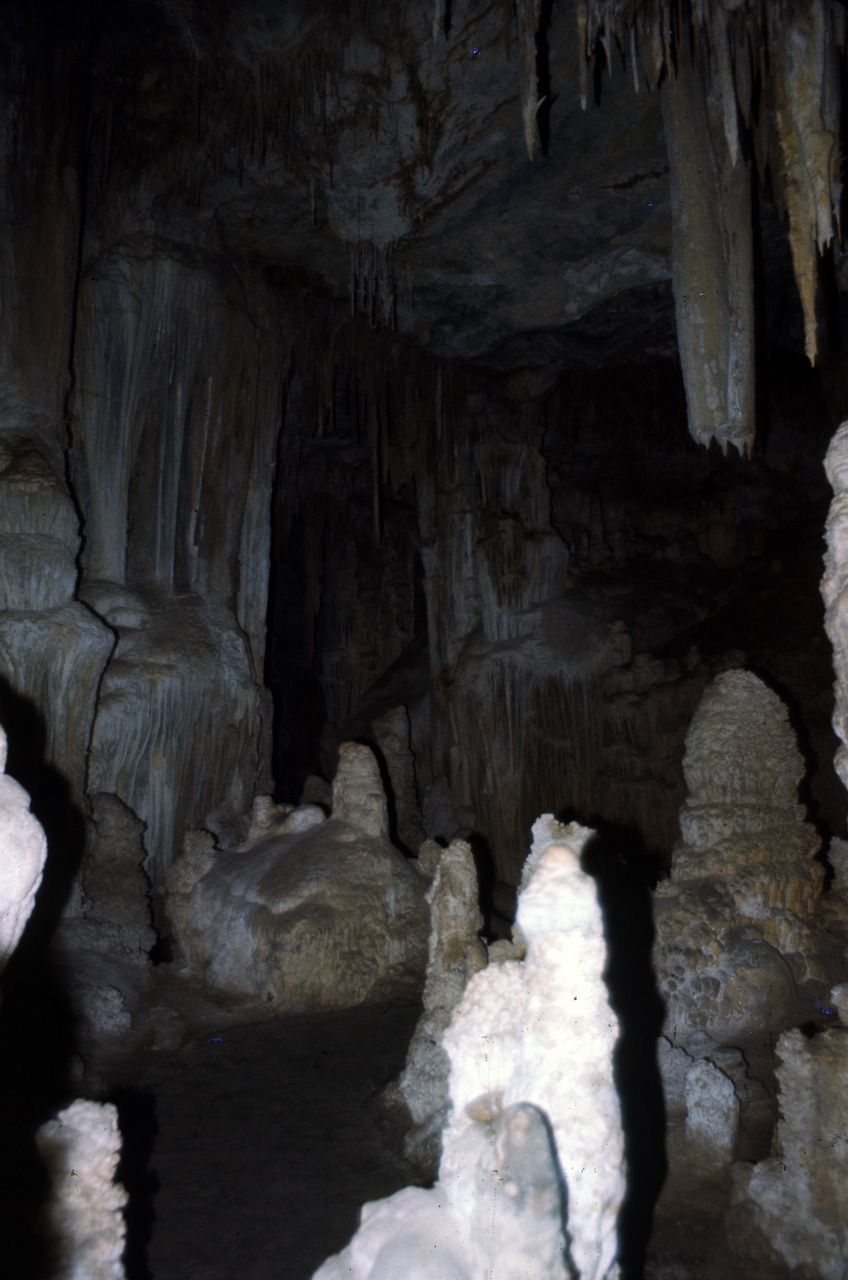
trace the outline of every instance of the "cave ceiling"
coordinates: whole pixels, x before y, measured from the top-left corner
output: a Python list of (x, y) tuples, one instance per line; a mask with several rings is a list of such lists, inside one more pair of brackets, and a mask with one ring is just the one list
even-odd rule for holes
[[(123, 232), (200, 245), (312, 275), (332, 294), (442, 356), (478, 361), (503, 369), (530, 367), (546, 372), (611, 364), (677, 350), (672, 279), (672, 197), (660, 91), (650, 88), (651, 40), (640, 27), (640, 57), (622, 5), (602, 5), (608, 22), (584, 4), (484, 3), (443, 5), (242, 0), (208, 6), (179, 0), (110, 7), (92, 43), (91, 118), (93, 180), (126, 192)], [(804, 345), (784, 212), (765, 198), (756, 212), (757, 268), (769, 283), (770, 320), (784, 346)], [(713, 48), (693, 16), (690, 39), (707, 47), (708, 74), (721, 75)], [(726, 23), (750, 5), (715, 5)], [(527, 116), (527, 94), (543, 90), (541, 105)], [(750, 25), (744, 29), (749, 56), (760, 34)], [(114, 238), (114, 225), (102, 227), (102, 243)], [(729, 429), (737, 444), (749, 427)]]

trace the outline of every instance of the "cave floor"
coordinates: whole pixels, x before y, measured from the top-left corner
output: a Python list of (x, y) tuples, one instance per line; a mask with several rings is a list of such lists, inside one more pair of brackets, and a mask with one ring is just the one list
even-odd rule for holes
[[(192, 1031), (179, 1047), (140, 1050), (101, 1066), (103, 1093), (118, 1104), (127, 1155), (119, 1174), (130, 1192), (127, 1280), (307, 1280), (326, 1257), (342, 1248), (354, 1233), (362, 1202), (382, 1198), (416, 1179), (399, 1152), (401, 1139), (376, 1101), (380, 1090), (400, 1071), (419, 1007), (368, 1007), (352, 1010), (302, 1013), (269, 1019), (257, 1008), (221, 1005), (215, 1023)], [(204, 1007), (207, 1021), (214, 1008), (208, 1000)]]

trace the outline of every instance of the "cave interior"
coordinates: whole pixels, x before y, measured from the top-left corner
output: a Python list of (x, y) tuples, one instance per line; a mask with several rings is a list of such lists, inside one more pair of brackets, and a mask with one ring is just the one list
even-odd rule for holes
[[(355, 1233), (361, 1204), (434, 1179), (403, 1150), (404, 1114), (385, 1102), (417, 1023), (423, 977), (349, 990), (306, 949), (302, 993), (266, 975), (316, 924), (266, 924), (247, 961), (230, 907), (252, 845), (301, 813), (324, 920), (358, 915), (355, 896), (333, 907), (333, 859), (317, 848), (326, 812), (390, 843), (409, 867), (461, 839), (474, 856), (482, 944), (509, 944), (533, 821), (547, 813), (597, 832), (583, 863), (604, 909), (608, 998), (622, 1029), (614, 1060), (628, 1174), (615, 1245), (624, 1280), (733, 1276), (839, 1280), (848, 1254), (848, 1211), (809, 1186), (830, 1233), (818, 1259), (752, 1220), (739, 1185), (791, 1146), (775, 1135), (791, 1119), (776, 1039), (798, 1032), (822, 1053), (847, 1033), (828, 993), (848, 978), (847, 794), (839, 770), (840, 601), (822, 601), (826, 526), (837, 525), (825, 455), (848, 410), (848, 268), (840, 236), (847, 113), (844, 4), (824, 2), (557, 0), (9, 0), (0, 11), (0, 720), (8, 740), (7, 775), (25, 787), (49, 849), (33, 912), (3, 976), (3, 1199), (12, 1280), (76, 1275), (82, 1280), (305, 1280)], [(682, 819), (695, 792), (691, 724), (708, 692), (742, 669), (781, 701), (803, 765), (791, 784), (810, 851), (792, 873), (772, 829), (761, 872), (784, 896), (755, 891), (808, 942), (781, 946), (753, 911), (720, 927), (778, 957), (792, 996), (750, 1007), (750, 1028), (706, 1013), (706, 986), (689, 995), (693, 1025), (675, 1039), (660, 954), (700, 911), (695, 872), (670, 899)], [(42, 1225), (50, 1178), (32, 1135), (74, 1097), (114, 1103), (119, 1117), (127, 1238), (120, 1270), (59, 1271)], [(722, 1163), (702, 1159), (672, 1095), (673, 1052), (723, 1068), (742, 1108), (733, 1153)], [(385, 822), (338, 784), (351, 742), (370, 748), (385, 796)], [(731, 948), (699, 982), (735, 992)], [(845, 1128), (845, 1102), (821, 1105), (821, 1131)], [(848, 1179), (847, 1136), (834, 1163)], [(844, 1052), (829, 1084), (848, 1081)]]

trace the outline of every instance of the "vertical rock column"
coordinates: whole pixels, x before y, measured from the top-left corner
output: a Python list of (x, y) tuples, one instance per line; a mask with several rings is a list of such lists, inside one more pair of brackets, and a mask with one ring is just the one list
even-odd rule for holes
[[(848, 1224), (845, 1206), (845, 1187), (848, 1176), (848, 1030), (844, 1026), (828, 1030), (808, 1040), (797, 1028), (782, 1034), (777, 1044), (780, 1117), (775, 1140), (775, 1155), (755, 1165), (748, 1187), (755, 1220), (790, 1268), (804, 1267), (804, 1274), (820, 1276), (824, 1280), (843, 1280), (848, 1249)], [(832, 991), (843, 1023), (848, 1023), (848, 990), (843, 986)]]
[(613, 1081), (612, 1055), (618, 1029), (602, 977), (606, 959), (602, 921), (595, 884), (579, 865), (582, 849), (593, 833), (575, 824), (563, 827), (547, 814), (534, 825), (534, 840), (517, 913), (527, 948), (526, 960), (491, 964), (471, 978), (442, 1042), (450, 1063), (450, 1118), (444, 1137), (438, 1183), (430, 1190), (410, 1186), (391, 1198), (363, 1207), (361, 1226), (347, 1248), (320, 1267), (315, 1280), (395, 1280), (400, 1275), (459, 1280), (514, 1280), (538, 1276), (550, 1280), (613, 1280), (617, 1275), (617, 1219), (625, 1188), (623, 1141), (618, 1101)]
[(564, 827), (547, 814), (534, 823), (532, 846), (519, 899), (517, 921), (527, 947), (525, 961), (492, 965), (472, 979), (444, 1041), (451, 1062), (450, 1091), (453, 1115), (443, 1138), (442, 1182), (457, 1208), (462, 1204), (468, 1177), (464, 1146), (479, 1139), (481, 1121), (519, 1103), (533, 1104), (547, 1117), (567, 1192), (567, 1233), (572, 1261), (581, 1280), (600, 1280), (617, 1275), (617, 1219), (625, 1188), (625, 1165), (619, 1103), (613, 1080), (612, 1056), (619, 1029), (602, 977), (606, 961), (603, 922), (594, 881), (581, 868), (580, 855), (594, 833), (574, 823)]
[(825, 460), (825, 470), (834, 492), (826, 524), (827, 551), (825, 557), (825, 571), (821, 586), (825, 607), (825, 629), (833, 647), (833, 663), (836, 680), (834, 685), (835, 707), (833, 718), (834, 729), (842, 744), (836, 753), (835, 768), (844, 785), (848, 788), (848, 422), (840, 425), (831, 442)]
[(754, 355), (751, 172), (730, 151), (725, 131), (721, 88), (716, 82), (708, 86), (703, 72), (681, 48), (677, 72), (662, 84), (663, 119), (669, 158), (672, 201), (672, 257), (677, 335), (686, 392), (690, 434), (705, 446), (715, 437), (724, 451), (729, 443), (745, 454), (754, 440)]
[(471, 975), (486, 966), (486, 949), (478, 935), (484, 923), (478, 905), (478, 882), (471, 848), (466, 841), (454, 840), (442, 853), (426, 898), (431, 909), (427, 969), (423, 995), (423, 1012), (416, 1027), (397, 1088), (410, 1113), (414, 1126), (405, 1143), (406, 1156), (425, 1166), (437, 1163), (440, 1152), (440, 1131), (447, 1118), (449, 1062), (441, 1041)]
[(666, 1003), (666, 1035), (685, 1044), (692, 1031), (706, 1031), (718, 1042), (731, 1042), (753, 1030), (779, 1030), (791, 1024), (795, 1014), (796, 982), (823, 976), (816, 970), (816, 937), (813, 916), (822, 889), (823, 869), (813, 858), (821, 842), (798, 800), (798, 786), (805, 770), (785, 708), (776, 694), (748, 671), (723, 672), (706, 690), (687, 734), (683, 766), (689, 795), (680, 815), (681, 840), (673, 852), (671, 878), (658, 886), (655, 907), (656, 930), (655, 963), (659, 986)]
[(126, 1190), (114, 1180), (120, 1156), (121, 1141), (115, 1105), (78, 1100), (40, 1128), (36, 1137), (38, 1148), (51, 1176), (52, 1192), (47, 1208), (48, 1227), (54, 1236), (54, 1280), (124, 1280), (125, 1272), (122, 1259), (126, 1232), (123, 1210), (127, 1202)]

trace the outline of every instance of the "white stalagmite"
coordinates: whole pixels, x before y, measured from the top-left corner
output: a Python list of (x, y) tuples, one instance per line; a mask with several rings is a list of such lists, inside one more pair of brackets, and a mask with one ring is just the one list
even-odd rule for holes
[[(805, 1267), (804, 1275), (814, 1275), (826, 1280), (843, 1280), (848, 1252), (848, 1220), (844, 1193), (848, 1178), (848, 1030), (837, 1026), (808, 1040), (798, 1028), (784, 1033), (777, 1042), (777, 1077), (780, 1114), (775, 1141), (775, 1155), (756, 1164), (747, 1185), (757, 1223), (790, 1268)], [(833, 992), (842, 1020), (846, 1014), (840, 993), (845, 989), (838, 987)]]
[(41, 882), (47, 851), (45, 834), (29, 808), (29, 797), (22, 787), (5, 773), (7, 742), (4, 730), (0, 725), (0, 972), (17, 944), (33, 907), (36, 893)]
[(833, 647), (833, 663), (836, 679), (834, 686), (835, 704), (833, 727), (842, 744), (836, 753), (835, 768), (844, 785), (848, 788), (848, 422), (843, 422), (837, 430), (828, 449), (825, 461), (825, 470), (834, 492), (826, 524), (827, 551), (825, 557), (825, 571), (821, 586), (825, 609), (825, 629)]
[(618, 1101), (613, 1082), (612, 1055), (618, 1029), (602, 977), (606, 957), (601, 913), (593, 880), (582, 870), (579, 857), (592, 832), (575, 824), (563, 827), (548, 814), (537, 821), (518, 908), (518, 925), (526, 945), (526, 959), (489, 966), (471, 978), (443, 1041), (450, 1063), (451, 1114), (444, 1136), (439, 1180), (432, 1189), (406, 1188), (390, 1199), (364, 1206), (360, 1229), (346, 1249), (321, 1266), (314, 1280), (385, 1280), (406, 1274), (420, 1280), (532, 1280), (613, 1280), (618, 1274), (616, 1221), (625, 1190), (624, 1150)]
[(114, 1181), (120, 1154), (121, 1140), (116, 1109), (113, 1105), (77, 1100), (38, 1130), (36, 1137), (38, 1148), (51, 1176), (52, 1192), (47, 1208), (49, 1229), (55, 1241), (54, 1280), (124, 1280), (125, 1273), (122, 1259), (126, 1230), (123, 1211), (128, 1197), (123, 1187)]

